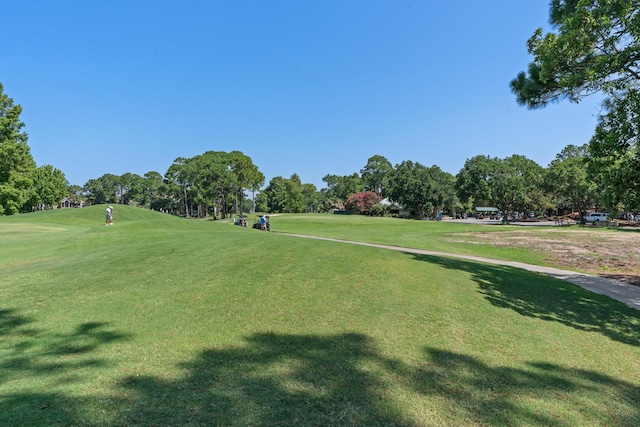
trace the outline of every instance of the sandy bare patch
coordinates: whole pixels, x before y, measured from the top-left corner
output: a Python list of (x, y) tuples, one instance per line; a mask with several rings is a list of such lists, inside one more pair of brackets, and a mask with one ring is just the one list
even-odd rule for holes
[(528, 229), (499, 232), (481, 233), (464, 233), (465, 241), (469, 244), (469, 237), (479, 243), (510, 247), (524, 247), (543, 254), (550, 264), (557, 266), (606, 277), (610, 277), (624, 282), (640, 286), (640, 232), (633, 230), (623, 230), (617, 231), (578, 229), (572, 227), (541, 231)]

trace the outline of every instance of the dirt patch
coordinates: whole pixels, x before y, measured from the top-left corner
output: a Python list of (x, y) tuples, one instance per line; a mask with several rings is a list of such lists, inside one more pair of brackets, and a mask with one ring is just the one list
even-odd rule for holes
[(595, 230), (584, 228), (569, 227), (541, 231), (528, 229), (498, 232), (465, 234), (467, 238), (472, 236), (477, 242), (498, 246), (515, 247), (525, 247), (542, 254), (549, 263), (555, 266), (615, 279), (627, 283), (640, 286), (640, 230)]

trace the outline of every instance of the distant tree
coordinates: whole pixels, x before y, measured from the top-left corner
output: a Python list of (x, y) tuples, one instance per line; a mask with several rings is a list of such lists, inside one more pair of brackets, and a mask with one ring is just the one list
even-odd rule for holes
[(435, 165), (429, 168), (416, 162), (405, 161), (396, 166), (389, 179), (389, 199), (415, 211), (415, 216), (419, 218), (434, 215), (446, 205), (451, 206), (455, 201), (455, 190), (454, 183), (455, 179), (452, 175), (445, 172)]
[(311, 213), (316, 212), (319, 202), (319, 194), (315, 185), (308, 183), (304, 183), (302, 186), (302, 192), (304, 199), (304, 212)]
[(14, 105), (13, 100), (5, 94), (2, 84), (0, 84), (0, 215), (9, 215), (17, 213), (24, 205), (27, 200), (27, 191), (32, 185), (31, 177), (36, 169), (36, 165), (32, 157), (27, 141), (27, 135), (22, 129), (25, 124), (19, 120), (23, 108), (19, 105)]
[(164, 198), (163, 179), (162, 175), (156, 171), (149, 171), (143, 175), (144, 181), (143, 180), (144, 188), (144, 196), (140, 200), (140, 205), (154, 209), (154, 204), (157, 204), (156, 201)]
[(342, 203), (347, 200), (349, 196), (355, 193), (364, 191), (362, 180), (358, 174), (354, 173), (353, 175), (342, 176), (327, 174), (322, 179), (327, 185), (326, 193), (328, 199), (338, 199)]
[(285, 212), (287, 199), (287, 188), (284, 177), (276, 176), (270, 180), (269, 185), (260, 194), (264, 193), (267, 199), (268, 211), (274, 213), (278, 213)]
[(427, 212), (432, 210), (431, 195), (433, 184), (428, 168), (416, 162), (409, 161), (405, 161), (396, 166), (389, 180), (389, 199), (406, 207), (414, 209), (416, 217), (421, 218), (425, 216)]
[(545, 175), (545, 190), (550, 194), (555, 205), (561, 208), (568, 208), (579, 213), (581, 221), (584, 223), (587, 211), (596, 203), (599, 192), (597, 185), (587, 170), (588, 156), (588, 148), (586, 144), (580, 147), (568, 144), (556, 157), (549, 166)]
[(23, 210), (26, 211), (50, 209), (59, 204), (62, 199), (68, 194), (68, 183), (64, 175), (61, 170), (57, 169), (50, 165), (45, 165), (35, 169), (32, 175), (32, 184), (28, 192), (28, 199)]
[(238, 214), (238, 207), (242, 205), (242, 200), (244, 196), (244, 189), (254, 191), (260, 188), (264, 184), (265, 176), (259, 171), (257, 166), (253, 164), (251, 158), (238, 151), (234, 151), (229, 154), (230, 171), (231, 170), (233, 177), (233, 190), (235, 198), (235, 210)]
[(501, 173), (496, 176), (493, 182), (494, 188), (494, 201), (496, 201), (497, 207), (504, 212), (507, 206), (512, 207), (521, 212), (534, 211), (539, 211), (545, 208), (543, 204), (541, 189), (543, 188), (544, 169), (534, 161), (520, 155), (514, 155), (503, 159), (502, 164)]
[(238, 177), (233, 171), (233, 162), (240, 160), (234, 158), (228, 153), (224, 152), (208, 151), (201, 155), (195, 157), (187, 162), (188, 179), (192, 197), (199, 205), (210, 202), (215, 206), (220, 208), (222, 218), (224, 218), (230, 213), (236, 209), (237, 205), (238, 189), (240, 186)]
[(188, 195), (189, 195), (188, 191), (190, 184), (190, 179), (188, 171), (188, 159), (186, 158), (180, 157), (175, 159), (173, 163), (164, 174), (164, 181), (167, 186), (167, 193), (171, 199), (175, 200), (178, 203), (171, 203), (170, 206), (173, 206), (173, 212), (189, 216), (190, 212), (190, 205)]
[(370, 213), (374, 205), (378, 204), (382, 199), (376, 192), (370, 191), (366, 191), (368, 192), (353, 193), (347, 200), (344, 205), (346, 210), (354, 214), (359, 214)]
[(96, 179), (91, 179), (83, 186), (83, 190), (87, 193), (87, 197), (91, 205), (92, 204), (115, 203), (119, 196), (120, 188), (117, 183), (120, 177), (108, 173)]
[(268, 197), (266, 192), (262, 191), (256, 195), (254, 201), (255, 199), (255, 212), (262, 212), (264, 213), (269, 212)]
[(303, 185), (299, 176), (294, 173), (288, 180), (280, 176), (274, 177), (263, 191), (267, 199), (268, 208), (269, 212), (278, 213), (298, 213), (303, 212), (305, 205), (305, 197), (303, 191)]
[(344, 209), (344, 204), (342, 200), (332, 195), (327, 188), (322, 188), (318, 193), (318, 208), (320, 212), (327, 213), (331, 212), (335, 210), (340, 210)]
[[(475, 202), (477, 206), (481, 206), (476, 203), (480, 203), (488, 205), (493, 204), (493, 192), (491, 188), (491, 180), (500, 160), (497, 158), (492, 158), (488, 156), (478, 155), (467, 160), (462, 168), (456, 176), (456, 189), (459, 199), (463, 203), (467, 203), (468, 208), (473, 208), (471, 201)], [(505, 211), (505, 216), (509, 212)]]
[(386, 191), (388, 184), (389, 176), (393, 170), (393, 165), (383, 156), (379, 155), (375, 155), (368, 159), (367, 165), (360, 171), (362, 181), (365, 191), (371, 191), (375, 192), (382, 197), (386, 197)]
[(72, 200), (74, 204), (78, 205), (82, 202), (86, 202), (85, 197), (82, 186), (76, 185), (69, 185), (67, 189), (67, 197), (68, 197)]
[(493, 158), (486, 156), (477, 156), (468, 160), (457, 176), (458, 195), (462, 201), (471, 198), (485, 201), (503, 212), (503, 221), (507, 222), (509, 213), (515, 210), (521, 211), (536, 210), (540, 209), (539, 189), (542, 187), (544, 170), (533, 161), (519, 155), (514, 155), (505, 159)]
[(147, 187), (145, 179), (137, 174), (127, 172), (116, 179), (116, 181), (119, 193), (120, 203), (123, 204), (132, 204), (140, 206), (146, 206), (148, 198)]
[(456, 178), (451, 174), (440, 169), (438, 166), (435, 165), (428, 169), (433, 184), (431, 187), (431, 202), (434, 208), (432, 215), (434, 216), (440, 211), (446, 211), (451, 213), (455, 213), (455, 207), (458, 201), (456, 191)]
[(303, 191), (303, 185), (299, 176), (295, 173), (287, 180), (285, 180), (285, 184), (287, 193), (287, 197), (285, 205), (285, 211), (289, 213), (302, 213), (305, 207), (305, 197)]
[(255, 173), (252, 173), (248, 179), (247, 186), (247, 190), (252, 191), (252, 211), (256, 211), (255, 199), (256, 197), (255, 193), (261, 188), (265, 181), (265, 177), (264, 174), (256, 169)]

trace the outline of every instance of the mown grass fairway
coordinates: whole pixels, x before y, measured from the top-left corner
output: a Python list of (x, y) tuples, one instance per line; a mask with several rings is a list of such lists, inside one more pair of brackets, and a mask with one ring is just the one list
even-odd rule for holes
[[(220, 221), (187, 220), (118, 204), (112, 228), (103, 226), (103, 206), (0, 218), (0, 425), (484, 425), (602, 425), (635, 426), (640, 425), (640, 311), (557, 280), (510, 268), (323, 241), (316, 241), (239, 227)], [(290, 217), (286, 226), (273, 217), (273, 229), (304, 227), (304, 219)], [(395, 222), (375, 223), (376, 232), (391, 235)], [(322, 227), (342, 227), (349, 219), (333, 219)], [(429, 231), (416, 228), (415, 240), (429, 238)], [(359, 232), (366, 234), (366, 223), (359, 223)], [(463, 243), (450, 243), (463, 250)]]
[(284, 215), (272, 217), (272, 222), (275, 231), (279, 231), (388, 245), (438, 251), (446, 253), (457, 253), (538, 264), (544, 264), (543, 257), (529, 250), (500, 247), (481, 244), (473, 236), (478, 233), (499, 233), (521, 228), (516, 226), (498, 225), (485, 226), (465, 223), (409, 220), (352, 215), (316, 215)]

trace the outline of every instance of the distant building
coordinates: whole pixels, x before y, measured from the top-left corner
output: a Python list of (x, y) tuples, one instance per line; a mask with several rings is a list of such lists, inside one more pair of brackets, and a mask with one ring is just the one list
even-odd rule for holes
[(70, 198), (70, 197), (67, 197), (63, 198), (59, 205), (54, 208), (82, 208), (86, 205), (84, 201), (79, 201), (77, 202)]
[(402, 218), (408, 218), (413, 216), (414, 212), (412, 209), (408, 209), (398, 204), (392, 202), (387, 198), (386, 198), (379, 202), (388, 208), (390, 214), (397, 217)]

